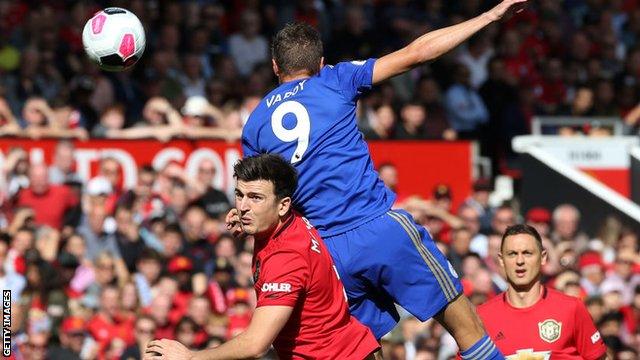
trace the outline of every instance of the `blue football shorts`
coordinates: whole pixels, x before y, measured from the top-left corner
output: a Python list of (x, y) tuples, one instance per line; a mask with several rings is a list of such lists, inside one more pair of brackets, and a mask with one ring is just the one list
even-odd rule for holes
[(411, 215), (404, 210), (391, 210), (385, 214), (348, 232), (323, 239), (331, 254), (347, 293), (351, 314), (371, 329), (378, 340), (395, 327), (400, 317), (396, 309), (395, 303), (401, 306), (421, 321), (425, 321), (439, 312), (462, 292), (462, 286), (455, 271), (444, 255), (439, 250), (426, 229), (422, 226), (415, 223)]

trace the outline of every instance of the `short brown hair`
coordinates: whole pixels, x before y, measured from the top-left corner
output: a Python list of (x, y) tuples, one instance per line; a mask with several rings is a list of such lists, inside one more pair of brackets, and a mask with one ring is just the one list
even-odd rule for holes
[(279, 69), (282, 74), (292, 74), (298, 71), (306, 71), (311, 75), (315, 75), (319, 70), (319, 66), (323, 52), (323, 45), (318, 31), (307, 23), (295, 22), (288, 24), (275, 35), (272, 44), (272, 56)]
[(535, 228), (526, 224), (517, 224), (508, 227), (503, 235), (500, 250), (502, 251), (505, 241), (507, 237), (522, 234), (526, 234), (532, 236), (536, 240), (536, 244), (541, 252), (543, 251), (543, 248), (541, 236)]

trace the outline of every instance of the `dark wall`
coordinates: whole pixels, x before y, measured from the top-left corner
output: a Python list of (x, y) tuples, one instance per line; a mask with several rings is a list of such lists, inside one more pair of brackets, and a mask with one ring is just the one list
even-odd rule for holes
[(640, 205), (640, 159), (635, 158), (634, 156), (630, 156), (631, 162), (631, 199), (636, 203)]
[(640, 232), (640, 224), (608, 203), (549, 167), (529, 154), (521, 154), (523, 169), (519, 197), (521, 201), (523, 214), (533, 206), (544, 206), (552, 211), (557, 205), (564, 203), (570, 203), (576, 206), (581, 212), (581, 229), (585, 230), (590, 236), (595, 236), (599, 228), (607, 216), (614, 214), (626, 225)]

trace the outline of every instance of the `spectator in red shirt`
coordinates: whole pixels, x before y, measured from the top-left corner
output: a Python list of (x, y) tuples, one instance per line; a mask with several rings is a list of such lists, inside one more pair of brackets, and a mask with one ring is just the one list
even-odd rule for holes
[(133, 330), (133, 324), (130, 320), (124, 321), (120, 318), (120, 290), (115, 286), (108, 285), (102, 289), (100, 297), (100, 306), (97, 314), (92, 317), (88, 324), (88, 330), (91, 335), (99, 344), (99, 353), (102, 357), (108, 349), (112, 341), (119, 338), (128, 344), (134, 344)]
[(193, 267), (193, 262), (188, 258), (184, 256), (177, 256), (170, 260), (167, 267), (168, 272), (174, 276), (178, 284), (178, 291), (173, 297), (173, 304), (169, 316), (169, 321), (173, 324), (175, 324), (186, 314), (189, 301), (193, 296), (193, 287), (192, 283)]
[(187, 315), (194, 321), (197, 326), (194, 342), (194, 346), (197, 348), (203, 348), (209, 338), (205, 328), (208, 323), (211, 316), (211, 307), (208, 299), (204, 297), (192, 297), (189, 302), (187, 311)]
[(78, 204), (78, 199), (68, 187), (61, 185), (50, 185), (48, 177), (48, 170), (45, 164), (33, 164), (29, 170), (29, 180), (30, 184), (28, 188), (24, 189), (17, 194), (17, 206), (33, 208), (35, 215), (35, 223), (38, 225), (47, 225), (56, 229), (60, 230), (63, 224), (65, 213), (70, 209)]

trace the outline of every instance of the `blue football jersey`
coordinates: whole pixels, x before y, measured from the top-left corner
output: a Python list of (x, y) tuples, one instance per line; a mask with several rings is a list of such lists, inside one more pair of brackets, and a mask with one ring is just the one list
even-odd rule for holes
[(265, 96), (249, 118), (243, 130), (242, 141), (244, 155), (249, 156), (261, 153), (276, 153), (288, 160), (295, 166), (299, 174), (298, 188), (294, 196), (294, 204), (316, 227), (323, 237), (336, 235), (352, 229), (388, 211), (395, 200), (395, 194), (386, 187), (375, 170), (366, 144), (356, 122), (356, 102), (361, 93), (371, 88), (375, 58), (364, 61), (347, 62), (326, 66), (315, 76), (282, 84)]

